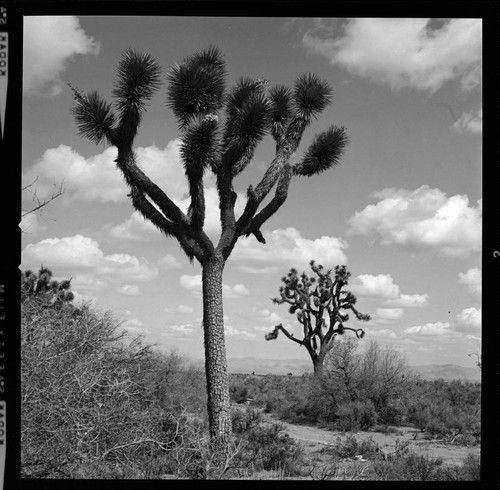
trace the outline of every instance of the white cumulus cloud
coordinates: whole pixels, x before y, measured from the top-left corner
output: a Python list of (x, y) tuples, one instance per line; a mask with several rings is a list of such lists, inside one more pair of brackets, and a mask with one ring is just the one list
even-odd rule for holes
[(401, 294), (396, 298), (387, 300), (384, 304), (387, 306), (412, 307), (422, 307), (426, 305), (428, 300), (428, 294)]
[(152, 223), (147, 220), (138, 212), (134, 211), (129, 218), (128, 218), (123, 222), (117, 225), (104, 225), (103, 230), (111, 237), (119, 240), (142, 241), (146, 241), (151, 240), (152, 236), (156, 235), (160, 236), (160, 232)]
[(472, 335), (476, 335), (480, 332), (481, 326), (481, 308), (470, 307), (464, 309), (458, 314), (452, 322), (444, 322), (428, 323), (424, 325), (413, 326), (405, 329), (404, 332), (409, 335), (428, 336), (456, 335), (468, 337)]
[(199, 274), (195, 275), (182, 275), (179, 280), (181, 287), (192, 291), (196, 291), (200, 292), (201, 291), (202, 283), (202, 276)]
[(64, 267), (87, 275), (91, 271), (99, 276), (101, 281), (126, 282), (131, 280), (138, 281), (146, 281), (158, 276), (158, 269), (149, 266), (148, 261), (126, 254), (113, 254), (105, 255), (101, 249), (98, 242), (91, 238), (78, 234), (72, 237), (54, 238), (49, 238), (26, 246), (22, 252), (22, 263), (26, 266), (36, 266), (43, 264), (55, 268)]
[(189, 336), (194, 332), (195, 328), (192, 324), (177, 324), (173, 325), (169, 325), (168, 328), (176, 332), (178, 332), (186, 335)]
[(278, 269), (279, 268), (275, 266), (261, 267), (241, 265), (237, 268), (243, 272), (251, 274), (271, 274), (276, 273)]
[(143, 293), (142, 292), (138, 286), (136, 285), (127, 284), (120, 287), (116, 288), (116, 291), (121, 294), (128, 296), (139, 296)]
[(401, 308), (378, 308), (376, 311), (376, 318), (378, 318), (384, 320), (389, 320), (391, 321), (400, 319), (403, 315), (403, 309)]
[(182, 267), (182, 266), (179, 260), (174, 256), (170, 254), (165, 255), (165, 256), (158, 260), (158, 266), (163, 269), (178, 269)]
[(479, 19), (450, 19), (439, 22), (421, 18), (358, 18), (347, 20), (340, 31), (334, 34), (308, 33), (303, 38), (304, 44), (314, 53), (324, 56), (332, 65), (339, 65), (353, 74), (396, 89), (408, 87), (433, 93), (446, 83), (455, 80), (460, 82), (462, 90), (469, 90), (478, 86), (481, 82), (482, 24)]
[(47, 264), (65, 266), (92, 267), (98, 266), (104, 260), (104, 255), (99, 246), (98, 242), (88, 237), (78, 234), (72, 237), (54, 238), (48, 238), (33, 244), (28, 244), (24, 249), (22, 254), (23, 258), (22, 262), (28, 262), (32, 264), (38, 264), (43, 263)]
[(104, 257), (98, 268), (99, 272), (121, 280), (126, 280), (130, 278), (139, 281), (147, 281), (154, 278), (158, 275), (158, 268), (150, 267), (147, 261), (128, 254), (112, 254)]
[(361, 211), (357, 211), (348, 221), (350, 226), (348, 234), (374, 235), (382, 245), (395, 245), (412, 250), (434, 250), (444, 256), (464, 257), (481, 249), (482, 201), (480, 199), (475, 207), (469, 205), (468, 197), (464, 195), (455, 195), (449, 198), (440, 190), (425, 185), (415, 190), (397, 189), (390, 188), (373, 194), (373, 197), (378, 198), (379, 202), (367, 206)]
[[(210, 238), (217, 242), (221, 232), (219, 199), (218, 192), (215, 186), (215, 181), (213, 176), (207, 176), (204, 181), (205, 188), (204, 192), (205, 200), (205, 220), (203, 228)], [(235, 214), (237, 218), (242, 213), (246, 203), (246, 197), (241, 193), (237, 193), (237, 198), (235, 206)], [(191, 201), (190, 197), (185, 197), (183, 200), (177, 199), (174, 201), (182, 211), (187, 212)]]
[(62, 91), (62, 84), (60, 77), (69, 62), (79, 55), (98, 55), (101, 44), (86, 34), (81, 27), (78, 18), (74, 16), (25, 16), (24, 21), (23, 64), (23, 89), (29, 93), (42, 93), (55, 96)]
[(366, 332), (365, 333), (368, 338), (371, 337), (386, 339), (389, 338), (393, 339), (397, 337), (396, 333), (393, 330), (389, 329), (381, 329), (377, 330), (373, 329), (368, 329), (364, 331)]
[[(116, 167), (115, 161), (118, 151), (113, 147), (106, 148), (102, 153), (86, 158), (67, 145), (62, 144), (58, 147), (46, 150), (38, 161), (23, 176), (23, 181), (32, 182), (37, 178), (37, 193), (41, 199), (53, 192), (54, 183), (64, 181), (65, 194), (61, 198), (67, 202), (78, 201), (92, 201), (108, 203), (127, 202), (129, 190), (120, 171)], [(171, 140), (163, 150), (154, 146), (136, 148), (137, 162), (147, 176), (166, 192), (172, 200), (182, 200), (187, 190), (187, 182), (180, 162), (179, 151), (179, 139)], [(132, 222), (113, 231), (117, 233), (133, 233), (135, 227), (139, 226), (139, 232), (145, 228), (135, 216)]]
[(464, 273), (459, 273), (459, 283), (464, 285), (468, 287), (469, 291), (476, 296), (480, 296), (481, 294), (482, 286), (481, 282), (482, 278), (481, 270), (478, 268), (470, 268)]
[(295, 267), (301, 269), (309, 269), (309, 262), (314, 259), (326, 267), (331, 267), (347, 263), (347, 257), (344, 251), (348, 246), (344, 240), (334, 237), (324, 236), (314, 239), (304, 238), (297, 229), (290, 227), (285, 229), (278, 229), (262, 233), (266, 240), (266, 245), (259, 242), (252, 236), (238, 240), (232, 255), (232, 260), (244, 262), (247, 267), (255, 267), (261, 264), (269, 270), (269, 266), (284, 268)]
[[(259, 321), (263, 321), (274, 325), (281, 323), (285, 323), (285, 320), (277, 313), (266, 308), (261, 309), (257, 310), (257, 312), (259, 316)], [(270, 327), (266, 327), (264, 328), (268, 328)]]
[(74, 277), (71, 282), (72, 287), (79, 290), (98, 291), (103, 290), (106, 286), (106, 282), (92, 274), (82, 273), (84, 274), (79, 274)]
[(225, 329), (226, 336), (227, 335), (231, 337), (244, 337), (249, 339), (253, 339), (256, 338), (256, 334), (247, 332), (242, 330), (239, 330), (229, 325), (225, 325), (224, 329)]
[(424, 325), (415, 326), (409, 327), (404, 330), (405, 333), (410, 335), (431, 336), (440, 336), (449, 334), (452, 330), (452, 325), (448, 322), (438, 322), (434, 323), (428, 323)]
[(247, 287), (243, 284), (240, 283), (233, 286), (228, 286), (230, 285), (223, 284), (223, 293), (225, 297), (230, 297), (234, 298), (242, 296), (245, 296), (249, 294), (249, 289), (248, 291)]
[(460, 118), (456, 121), (452, 127), (452, 129), (460, 133), (482, 134), (483, 118), (482, 113), (482, 109), (480, 109), (476, 112), (463, 113)]
[(380, 274), (376, 276), (368, 274), (364, 274), (356, 277), (352, 282), (351, 288), (356, 294), (380, 298), (393, 299), (397, 298), (400, 293), (400, 289), (398, 285), (394, 283), (390, 274)]
[(479, 330), (481, 327), (481, 308), (470, 307), (463, 310), (457, 315), (456, 320), (456, 326), (457, 330), (464, 332), (473, 332)]

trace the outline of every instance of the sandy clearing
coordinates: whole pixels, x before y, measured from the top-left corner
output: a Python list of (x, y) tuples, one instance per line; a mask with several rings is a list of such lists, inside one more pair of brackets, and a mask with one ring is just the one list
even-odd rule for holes
[[(409, 449), (423, 455), (436, 458), (440, 457), (445, 464), (459, 464), (469, 453), (480, 455), (480, 446), (465, 446), (445, 444), (438, 440), (425, 440), (419, 431), (411, 427), (398, 427), (397, 429), (403, 435), (385, 434), (379, 432), (363, 431), (352, 433), (344, 433), (316, 427), (292, 424), (274, 419), (273, 421), (284, 425), (287, 433), (297, 441), (303, 443), (306, 453), (313, 453), (327, 446), (331, 446), (343, 441), (351, 434), (359, 440), (373, 439), (386, 454), (393, 453), (396, 447), (396, 441), (410, 441)], [(414, 441), (414, 435), (418, 436)]]

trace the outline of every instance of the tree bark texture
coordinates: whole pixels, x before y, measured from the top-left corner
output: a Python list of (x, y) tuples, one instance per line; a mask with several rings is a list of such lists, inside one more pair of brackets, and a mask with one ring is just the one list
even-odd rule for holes
[(205, 363), (207, 387), (210, 437), (216, 451), (227, 452), (232, 430), (231, 424), (229, 391), (226, 354), (223, 315), (222, 275), (225, 263), (223, 257), (215, 257), (206, 261), (203, 265), (203, 320), (205, 355)]

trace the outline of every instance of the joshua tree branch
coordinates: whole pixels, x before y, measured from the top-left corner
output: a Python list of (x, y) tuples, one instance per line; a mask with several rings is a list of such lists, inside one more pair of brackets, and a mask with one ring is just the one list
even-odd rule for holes
[(251, 233), (255, 234), (256, 238), (262, 243), (266, 243), (260, 231), (261, 226), (272, 216), (274, 215), (287, 199), (289, 186), (290, 184), (292, 173), (290, 166), (286, 163), (279, 178), (276, 190), (275, 195), (271, 201), (251, 220), (246, 229), (241, 231), (240, 234), (244, 234), (248, 236)]
[(221, 237), (217, 249), (226, 257), (228, 257), (235, 243), (237, 237), (235, 236), (236, 224), (234, 210), (236, 195), (233, 190), (231, 166), (224, 164), (217, 174), (217, 187), (219, 196), (219, 200), (221, 224)]
[(126, 180), (130, 187), (135, 187), (150, 197), (153, 202), (157, 205), (168, 219), (179, 226), (189, 226), (189, 221), (186, 216), (155, 183), (154, 184), (141, 169), (136, 165), (135, 156), (130, 148), (122, 148), (118, 147), (118, 156), (115, 161), (118, 167), (123, 173)]
[(202, 177), (195, 179), (189, 179), (189, 193), (191, 197), (191, 204), (188, 213), (188, 217), (193, 228), (198, 232), (202, 230), (205, 219), (205, 204), (204, 187)]
[(266, 334), (265, 339), (268, 340), (272, 340), (277, 338), (279, 331), (282, 331), (286, 337), (295, 342), (301, 345), (305, 345), (305, 342), (301, 340), (294, 337), (293, 334), (290, 334), (285, 327), (282, 326), (282, 324), (277, 324), (274, 328), (270, 333)]
[(143, 193), (136, 187), (132, 187), (130, 195), (134, 207), (146, 218), (150, 221), (167, 236), (175, 236), (188, 257), (196, 257), (201, 264), (204, 257), (203, 251), (197, 243), (191, 238), (187, 236), (181, 228), (164, 217), (147, 199)]
[(241, 157), (232, 167), (232, 175), (235, 176), (245, 169), (250, 162), (252, 157), (253, 157), (253, 152), (248, 152), (248, 153)]
[(198, 242), (200, 247), (206, 252), (213, 253), (214, 250), (213, 245), (207, 235), (201, 230), (196, 231), (191, 228), (189, 221), (187, 217), (156, 184), (151, 181), (137, 165), (131, 149), (118, 148), (118, 156), (116, 160), (117, 165), (124, 175), (128, 185), (132, 188), (134, 187), (146, 195), (159, 207), (165, 218), (184, 230), (184, 235), (191, 235)]

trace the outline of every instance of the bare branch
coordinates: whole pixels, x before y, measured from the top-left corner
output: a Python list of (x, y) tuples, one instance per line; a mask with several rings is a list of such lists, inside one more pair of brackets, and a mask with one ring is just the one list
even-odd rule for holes
[(141, 439), (120, 445), (115, 446), (105, 451), (102, 455), (102, 459), (105, 459), (108, 454), (114, 451), (135, 445), (139, 444), (150, 443), (154, 444), (158, 446), (163, 450), (168, 450), (170, 446), (168, 444), (162, 443), (153, 439), (145, 438)]
[(34, 213), (48, 205), (51, 202), (59, 197), (64, 194), (65, 190), (63, 186), (64, 181), (62, 181), (58, 189), (54, 183), (54, 190), (51, 196), (45, 200), (41, 201), (38, 197), (36, 193), (36, 189), (33, 191), (29, 190), (32, 186), (34, 186), (38, 179), (38, 175), (35, 180), (31, 183), (22, 188), (22, 191), (28, 190), (33, 194), (33, 201), (36, 202), (36, 206), (28, 211), (22, 211), (21, 219), (30, 214)]

